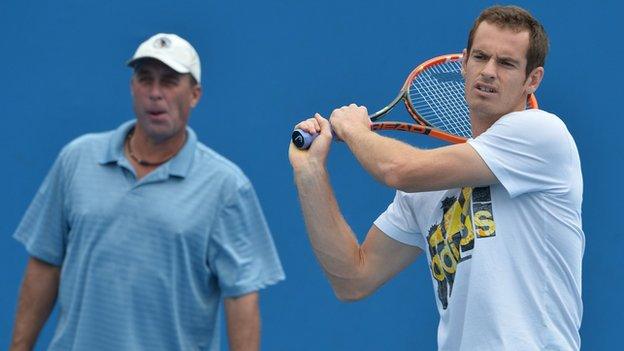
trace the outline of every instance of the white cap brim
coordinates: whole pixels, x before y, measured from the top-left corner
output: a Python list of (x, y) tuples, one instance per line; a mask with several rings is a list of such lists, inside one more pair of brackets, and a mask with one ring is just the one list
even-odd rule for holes
[(190, 73), (190, 69), (169, 58), (162, 55), (152, 54), (150, 55), (146, 55), (135, 57), (128, 61), (127, 64), (128, 66), (133, 67), (136, 62), (142, 59), (146, 59), (151, 58), (160, 61), (174, 70), (179, 73), (183, 74)]

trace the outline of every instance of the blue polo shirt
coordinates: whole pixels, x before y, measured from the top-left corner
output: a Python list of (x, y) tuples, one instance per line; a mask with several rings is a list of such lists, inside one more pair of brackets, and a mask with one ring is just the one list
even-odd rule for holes
[(64, 147), (28, 209), (13, 237), (24, 244), (29, 254), (62, 269), (58, 296), (59, 320), (49, 350), (216, 350), (219, 346), (218, 310), (221, 297), (232, 297), (252, 292), (284, 279), (284, 274), (266, 222), (252, 185), (238, 167), (198, 141), (190, 127), (185, 145), (175, 157), (138, 181), (123, 152), (124, 138), (134, 124), (133, 120), (110, 132), (82, 136)]

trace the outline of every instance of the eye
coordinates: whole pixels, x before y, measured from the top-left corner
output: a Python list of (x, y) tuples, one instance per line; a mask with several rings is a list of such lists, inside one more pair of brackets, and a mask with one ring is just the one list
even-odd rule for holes
[(474, 59), (478, 60), (482, 60), (486, 59), (486, 56), (482, 53), (474, 53), (473, 56)]
[(173, 77), (166, 77), (162, 80), (162, 84), (166, 86), (176, 86), (178, 83), (178, 79), (177, 79)]
[(501, 61), (500, 64), (505, 67), (508, 68), (514, 68), (515, 66), (512, 62), (508, 61)]
[(143, 83), (150, 83), (152, 81), (151, 77), (144, 75), (139, 75), (137, 78), (138, 82)]

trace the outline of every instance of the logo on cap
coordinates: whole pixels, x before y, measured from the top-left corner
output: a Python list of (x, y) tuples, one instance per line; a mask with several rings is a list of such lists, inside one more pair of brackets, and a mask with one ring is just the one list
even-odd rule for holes
[(154, 42), (154, 47), (159, 48), (166, 48), (170, 46), (171, 44), (171, 42), (169, 38), (165, 37), (159, 37), (161, 38), (157, 38)]

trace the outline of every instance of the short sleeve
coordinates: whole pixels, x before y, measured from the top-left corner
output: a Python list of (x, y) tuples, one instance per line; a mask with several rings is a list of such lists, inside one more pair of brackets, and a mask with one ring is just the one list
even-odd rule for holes
[(382, 214), (375, 220), (374, 224), (383, 232), (390, 237), (405, 244), (418, 247), (422, 249), (426, 249), (426, 244), (423, 236), (417, 222), (417, 211), (414, 207), (415, 201), (411, 201), (419, 194), (408, 194), (397, 190), (394, 200)]
[(258, 290), (284, 279), (284, 273), (266, 221), (254, 190), (250, 183), (243, 184), (223, 207), (217, 218), (211, 234), (208, 250), (209, 263), (216, 275), (224, 297), (238, 296)]
[(30, 255), (56, 266), (61, 266), (64, 258), (67, 236), (69, 228), (64, 209), (64, 178), (61, 153), (47, 175), (26, 212), (13, 236), (18, 241), (22, 243)]
[(557, 192), (564, 192), (568, 190), (567, 179), (571, 166), (572, 138), (562, 121), (555, 115), (539, 110), (529, 110), (509, 114), (501, 118), (484, 133), (468, 142), (477, 152), (507, 191), (512, 198), (525, 193), (538, 191)]

